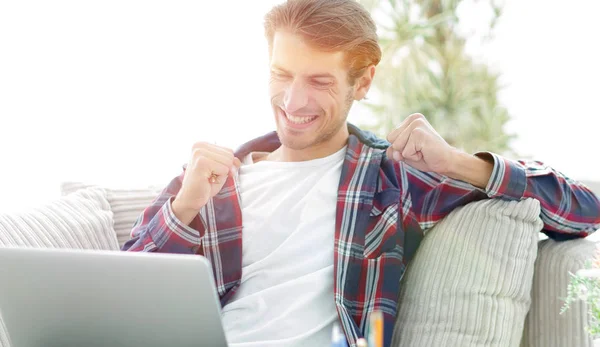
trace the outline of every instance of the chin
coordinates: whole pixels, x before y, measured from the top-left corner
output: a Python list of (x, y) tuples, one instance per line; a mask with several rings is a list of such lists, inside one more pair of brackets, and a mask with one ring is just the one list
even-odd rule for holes
[(295, 150), (303, 150), (312, 146), (316, 144), (316, 137), (312, 134), (292, 134), (287, 130), (279, 127), (277, 131), (278, 136), (282, 145), (290, 149)]

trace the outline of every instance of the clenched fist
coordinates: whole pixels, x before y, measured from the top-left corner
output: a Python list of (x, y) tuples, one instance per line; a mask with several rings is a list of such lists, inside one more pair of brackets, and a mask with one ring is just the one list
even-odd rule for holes
[(180, 221), (185, 224), (189, 224), (201, 208), (222, 189), (228, 175), (233, 174), (241, 165), (240, 160), (234, 156), (234, 152), (230, 149), (213, 144), (202, 142), (198, 142), (192, 148), (192, 153), (186, 169), (182, 183), (182, 186), (172, 204), (173, 211)]
[(387, 156), (397, 161), (402, 161), (415, 168), (421, 171), (443, 174), (447, 174), (458, 150), (448, 144), (435, 130), (423, 115), (417, 113), (409, 116), (393, 131), (388, 135), (387, 139), (391, 144), (387, 151)]
[(393, 131), (388, 135), (387, 139), (391, 144), (387, 150), (387, 157), (397, 161), (401, 161), (423, 172), (432, 172), (466, 182), (476, 187), (483, 189), (487, 187), (494, 168), (494, 162), (468, 154), (449, 145), (435, 130), (423, 115), (417, 113), (409, 116)]

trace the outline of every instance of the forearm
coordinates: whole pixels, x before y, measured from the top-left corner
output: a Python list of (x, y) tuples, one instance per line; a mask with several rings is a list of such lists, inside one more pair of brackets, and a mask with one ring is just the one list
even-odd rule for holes
[[(540, 162), (534, 161), (512, 161), (488, 152), (482, 152), (472, 155), (456, 150), (450, 166), (444, 175), (450, 179), (465, 182), (485, 193), (489, 198), (501, 198), (515, 200), (530, 198), (539, 200), (541, 208), (541, 218), (544, 223), (544, 231), (555, 238), (560, 239), (563, 234), (566, 238), (579, 237), (584, 237), (600, 228), (600, 201), (588, 188)], [(433, 200), (435, 204), (426, 208), (424, 215), (429, 216), (434, 215), (443, 216), (445, 211), (450, 210), (448, 204), (458, 205), (468, 202), (472, 196), (465, 193), (463, 197), (460, 187), (455, 187), (449, 182), (443, 183), (438, 188), (455, 196), (455, 198), (448, 201)], [(416, 196), (423, 196), (422, 192)]]
[(204, 229), (197, 213), (191, 217), (191, 221), (186, 224), (179, 220), (171, 208), (172, 202), (172, 198), (165, 201), (163, 205), (157, 213), (147, 213), (147, 211), (142, 215), (140, 224), (135, 226), (132, 231), (132, 239), (124, 245), (123, 250), (130, 251), (135, 251), (192, 254), (197, 253), (198, 248), (201, 246), (201, 241), (204, 234)]
[(175, 217), (183, 224), (189, 226), (192, 222), (198, 215), (198, 211), (195, 211), (191, 209), (187, 209), (179, 203), (176, 197), (171, 204), (172, 211)]
[(456, 151), (448, 172), (444, 173), (445, 176), (468, 183), (478, 188), (485, 189), (492, 175), (494, 164), (480, 158), (460, 151)]
[(198, 212), (193, 212), (180, 208), (176, 202), (174, 210), (173, 202), (181, 187), (182, 175), (173, 179), (158, 197), (142, 213), (133, 227), (131, 233), (132, 239), (125, 243), (122, 249), (128, 251), (162, 252), (167, 253), (196, 253), (200, 247), (205, 228)]
[(486, 194), (490, 197), (499, 197), (516, 200), (531, 198), (539, 200), (541, 208), (541, 218), (544, 223), (544, 230), (557, 234), (568, 234), (579, 237), (584, 237), (600, 228), (600, 203), (597, 197), (588, 188), (546, 165), (538, 161), (513, 161), (488, 152), (481, 152), (474, 156), (493, 164), (493, 168), (489, 181), (485, 187)]

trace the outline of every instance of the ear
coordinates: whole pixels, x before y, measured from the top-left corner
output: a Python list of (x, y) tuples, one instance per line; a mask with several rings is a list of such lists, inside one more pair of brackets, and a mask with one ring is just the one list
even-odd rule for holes
[(371, 87), (375, 72), (375, 66), (370, 64), (365, 70), (362, 76), (359, 77), (355, 84), (354, 100), (360, 100), (364, 99), (370, 88)]

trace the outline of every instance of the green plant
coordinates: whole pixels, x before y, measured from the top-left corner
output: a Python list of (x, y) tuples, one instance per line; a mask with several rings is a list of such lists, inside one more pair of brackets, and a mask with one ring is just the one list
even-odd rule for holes
[[(467, 34), (460, 30), (460, 19), (457, 13), (461, 5), (468, 1), (458, 0), (360, 0), (372, 14), (377, 23), (383, 55), (374, 80), (372, 100), (365, 103), (373, 116), (359, 125), (384, 137), (406, 117), (415, 112), (423, 113), (432, 125), (449, 144), (471, 153), (482, 150), (494, 151), (500, 154), (514, 154), (509, 144), (515, 136), (505, 131), (505, 125), (511, 119), (508, 111), (497, 99), (501, 89), (500, 75), (485, 64), (478, 62), (469, 55), (466, 50)], [(493, 0), (484, 0), (490, 9), (489, 32), (478, 34), (488, 40), (502, 12), (502, 6)]]
[(579, 271), (575, 274), (570, 273), (571, 279), (567, 289), (567, 296), (564, 300), (564, 304), (560, 313), (564, 314), (575, 301), (582, 301), (586, 303), (590, 320), (586, 329), (590, 335), (594, 338), (600, 337), (600, 265), (600, 257), (596, 256), (594, 261), (587, 262), (584, 269)]

